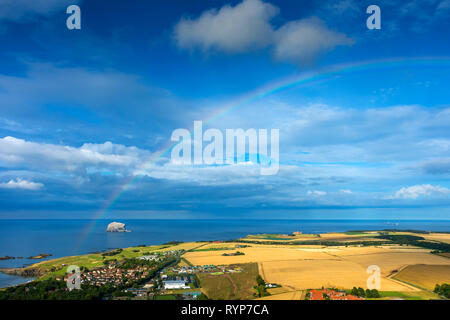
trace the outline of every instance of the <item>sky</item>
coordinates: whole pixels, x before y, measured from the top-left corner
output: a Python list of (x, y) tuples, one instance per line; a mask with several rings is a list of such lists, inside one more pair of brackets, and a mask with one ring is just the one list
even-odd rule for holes
[[(366, 219), (450, 219), (450, 0), (392, 1), (339, 0), (335, 1), (224, 1), (214, 0), (164, 1), (0, 0), (0, 218), (125, 218)], [(178, 128), (192, 129), (194, 121), (203, 121), (204, 129), (279, 129), (280, 167), (276, 175), (261, 176), (258, 163), (240, 163), (225, 165), (181, 165), (171, 162), (169, 145), (172, 132)], [(74, 4), (81, 8), (81, 30), (70, 30), (66, 27), (67, 7)], [(381, 29), (368, 29), (366, 8), (373, 3), (381, 8)]]

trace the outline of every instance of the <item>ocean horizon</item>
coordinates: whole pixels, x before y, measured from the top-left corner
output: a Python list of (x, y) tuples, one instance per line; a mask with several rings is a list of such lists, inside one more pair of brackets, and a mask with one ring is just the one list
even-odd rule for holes
[[(278, 220), (274, 219), (266, 220), (240, 219), (186, 219), (180, 220), (158, 219), (121, 219), (115, 220), (107, 219), (95, 220), (73, 219), (2, 219), (0, 223), (0, 256), (22, 257), (22, 259), (0, 260), (0, 268), (23, 267), (41, 261), (27, 258), (43, 253), (47, 253), (53, 255), (47, 259), (84, 254), (117, 248), (141, 245), (156, 245), (172, 241), (207, 241), (235, 239), (249, 234), (268, 233), (291, 233), (295, 231), (301, 231), (305, 233), (316, 233), (339, 232), (358, 230), (400, 229), (450, 232), (450, 220), (358, 220), (302, 219)], [(0, 287), (15, 285), (29, 280), (24, 278), (0, 274)], [(114, 221), (125, 223), (130, 232), (122, 233), (106, 233), (107, 224)]]

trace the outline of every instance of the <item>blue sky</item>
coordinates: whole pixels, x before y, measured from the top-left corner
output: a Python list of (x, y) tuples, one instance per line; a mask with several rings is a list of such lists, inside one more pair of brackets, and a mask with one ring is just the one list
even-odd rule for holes
[[(265, 1), (255, 0), (233, 1), (203, 0), (181, 1), (117, 1), (47, 0), (25, 1), (2, 0), (0, 4), (0, 168), (0, 218), (278, 218), (321, 218), (448, 219), (450, 215), (450, 121), (449, 89), (450, 77), (450, 0), (397, 1)], [(206, 125), (213, 128), (255, 128), (280, 128), (280, 171), (274, 176), (260, 176), (257, 165), (195, 166), (174, 165), (167, 154), (142, 167), (170, 141), (171, 132), (178, 128), (191, 128), (194, 120), (207, 120), (228, 104), (278, 83), (336, 66), (361, 63), (365, 61), (379, 61), (374, 65), (342, 71), (249, 101)], [(66, 7), (76, 3), (81, 7), (82, 30), (67, 30), (66, 25)], [(376, 3), (381, 9), (381, 30), (367, 30), (366, 7)]]

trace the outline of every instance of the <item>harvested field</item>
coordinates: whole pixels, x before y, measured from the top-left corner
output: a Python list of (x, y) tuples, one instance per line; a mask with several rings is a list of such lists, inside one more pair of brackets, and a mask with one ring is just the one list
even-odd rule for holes
[[(268, 282), (280, 284), (284, 287), (293, 290), (303, 290), (312, 288), (331, 287), (343, 288), (362, 287), (366, 288), (366, 281), (368, 276), (366, 272), (366, 267), (363, 267), (356, 263), (350, 261), (340, 260), (299, 260), (297, 261), (287, 261), (283, 262), (277, 261), (273, 261), (261, 262), (259, 265), (260, 273), (264, 278)], [(382, 278), (381, 283), (383, 290), (389, 290), (410, 291), (415, 289), (398, 282), (386, 278)]]
[(450, 233), (432, 233), (430, 234), (420, 235), (424, 238), (428, 240), (431, 240), (438, 241), (450, 244)]
[(386, 276), (397, 270), (408, 265), (421, 264), (450, 265), (450, 260), (446, 258), (422, 251), (391, 250), (382, 252), (382, 251), (363, 254), (342, 256), (342, 258), (360, 265), (366, 267), (370, 265), (376, 265), (380, 267), (382, 276)]
[(419, 287), (424, 289), (433, 290), (436, 284), (450, 283), (450, 265), (436, 265), (419, 264), (408, 266), (399, 272), (394, 278)]
[(197, 265), (213, 264), (217, 265), (224, 264), (230, 264), (254, 262), (267, 261), (293, 260), (302, 259), (330, 259), (330, 256), (323, 252), (314, 252), (304, 251), (305, 248), (296, 246), (283, 246), (261, 245), (253, 245), (250, 247), (238, 249), (245, 254), (244, 255), (236, 256), (222, 256), (222, 254), (228, 252), (227, 250), (219, 251), (207, 251), (189, 252), (182, 256), (189, 260), (192, 264)]

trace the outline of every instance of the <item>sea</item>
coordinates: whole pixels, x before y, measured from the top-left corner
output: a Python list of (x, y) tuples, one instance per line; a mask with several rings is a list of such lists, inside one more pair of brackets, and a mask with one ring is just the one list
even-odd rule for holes
[[(339, 232), (358, 230), (400, 229), (450, 232), (450, 220), (297, 220), (245, 220), (241, 219), (177, 220), (122, 219), (116, 221), (124, 223), (131, 232), (119, 233), (112, 233), (106, 232), (107, 225), (113, 220), (47, 219), (13, 220), (3, 219), (0, 222), (0, 256), (22, 257), (22, 259), (0, 260), (0, 268), (23, 267), (43, 260), (34, 260), (28, 258), (43, 253), (53, 255), (47, 259), (84, 254), (125, 247), (141, 245), (155, 245), (173, 241), (201, 241), (228, 240), (243, 237), (249, 234), (268, 233), (275, 233), (286, 234), (298, 231), (305, 233), (316, 233)], [(19, 284), (32, 280), (20, 277), (7, 275), (0, 273), (0, 288)]]

